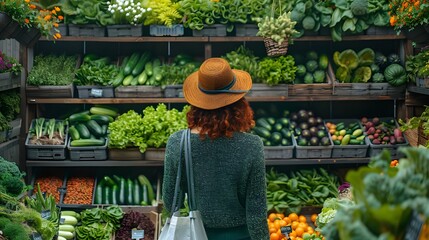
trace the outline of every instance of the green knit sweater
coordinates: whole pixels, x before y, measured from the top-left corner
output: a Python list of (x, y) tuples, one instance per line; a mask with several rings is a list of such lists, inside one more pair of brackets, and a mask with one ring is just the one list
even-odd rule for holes
[[(263, 144), (259, 137), (248, 133), (235, 133), (232, 138), (220, 138), (213, 140), (207, 139), (201, 141), (198, 134), (191, 134), (191, 144), (197, 208), (201, 213), (205, 226), (211, 228), (226, 228), (247, 225), (251, 238), (255, 240), (262, 240), (269, 239), (268, 229), (266, 220), (267, 216), (265, 170)], [(166, 151), (162, 192), (164, 205), (168, 211), (171, 211), (176, 176), (178, 167), (181, 131), (170, 136), (166, 147)], [(182, 187), (186, 186), (185, 182), (184, 159), (182, 165)]]

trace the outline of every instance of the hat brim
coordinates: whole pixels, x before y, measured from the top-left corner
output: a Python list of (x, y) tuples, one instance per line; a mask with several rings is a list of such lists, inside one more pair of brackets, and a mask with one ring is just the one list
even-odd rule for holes
[[(183, 92), (184, 96), (188, 103), (192, 105), (202, 109), (211, 110), (223, 107), (231, 104), (237, 101), (246, 95), (246, 92), (242, 93), (227, 93), (211, 94), (207, 94), (201, 91), (198, 86), (198, 71), (188, 76), (185, 81), (183, 85)], [(230, 90), (243, 90), (248, 91), (252, 88), (252, 83), (251, 76), (247, 72), (240, 70), (232, 69), (232, 70), (236, 77), (236, 81)]]

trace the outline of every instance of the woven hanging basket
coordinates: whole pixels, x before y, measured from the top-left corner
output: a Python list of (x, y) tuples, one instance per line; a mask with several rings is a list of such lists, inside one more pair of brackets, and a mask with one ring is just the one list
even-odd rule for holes
[(264, 38), (264, 42), (266, 50), (268, 56), (272, 57), (286, 55), (288, 48), (288, 39), (286, 39), (280, 44), (279, 44), (272, 39), (270, 38)]

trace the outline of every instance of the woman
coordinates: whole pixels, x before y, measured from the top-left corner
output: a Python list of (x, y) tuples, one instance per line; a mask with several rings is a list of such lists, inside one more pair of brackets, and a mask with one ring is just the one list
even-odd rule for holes
[[(246, 71), (232, 70), (226, 60), (219, 58), (210, 58), (203, 63), (198, 71), (190, 75), (185, 81), (183, 87), (184, 97), (191, 106), (190, 110), (187, 114), (188, 125), (191, 130), (191, 142), (195, 188), (197, 208), (201, 213), (207, 235), (209, 240), (234, 240), (245, 239), (262, 240), (269, 239), (266, 217), (267, 212), (266, 199), (265, 165), (262, 140), (258, 137), (247, 132), (254, 126), (253, 112), (244, 96), (251, 89), (252, 83), (250, 75)], [(170, 212), (174, 193), (174, 187), (180, 154), (179, 144), (182, 130), (170, 136), (167, 144), (164, 168), (163, 193), (164, 206)]]

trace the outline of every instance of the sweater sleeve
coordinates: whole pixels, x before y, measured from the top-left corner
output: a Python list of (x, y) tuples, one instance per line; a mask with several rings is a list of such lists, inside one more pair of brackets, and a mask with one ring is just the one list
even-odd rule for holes
[(178, 167), (179, 152), (178, 147), (179, 142), (178, 137), (178, 133), (171, 135), (167, 142), (166, 149), (164, 165), (164, 170), (162, 190), (162, 195), (163, 205), (170, 214), (172, 210), (172, 205), (174, 194), (176, 179)]
[(252, 163), (247, 186), (246, 193), (246, 215), (248, 230), (252, 239), (257, 240), (262, 240), (269, 239), (267, 220), (266, 184), (265, 175), (265, 162), (263, 150), (263, 146), (262, 141), (258, 141), (258, 146), (255, 146), (256, 152), (254, 161)]

